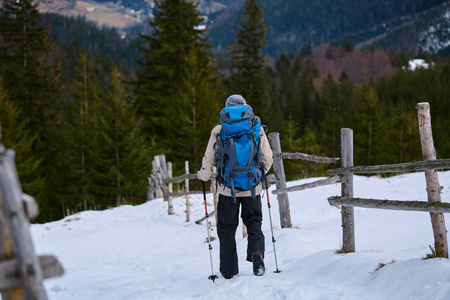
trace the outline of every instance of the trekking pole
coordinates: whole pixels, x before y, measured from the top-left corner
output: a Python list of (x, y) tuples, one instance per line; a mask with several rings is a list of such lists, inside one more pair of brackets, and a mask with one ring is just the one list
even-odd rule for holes
[(205, 183), (206, 182), (202, 181), (203, 192), (205, 209), (206, 223), (207, 230), (208, 242), (210, 258), (211, 269), (212, 275), (209, 276), (208, 279), (213, 281), (214, 283), (216, 278), (217, 280), (218, 278), (218, 276), (214, 274), (213, 268), (212, 251), (211, 253), (212, 247), (210, 241), (210, 233), (207, 208), (206, 196), (205, 187)]
[(264, 173), (264, 177), (265, 183), (266, 191), (268, 206), (269, 215), (271, 232), (272, 234), (272, 240), (274, 252), (275, 262), (276, 267), (276, 271), (273, 272), (275, 273), (281, 273), (281, 272), (278, 268), (276, 252), (275, 243), (276, 241), (274, 237), (272, 222), (271, 213), (271, 207), (269, 197), (268, 189), (267, 178), (265, 174)]

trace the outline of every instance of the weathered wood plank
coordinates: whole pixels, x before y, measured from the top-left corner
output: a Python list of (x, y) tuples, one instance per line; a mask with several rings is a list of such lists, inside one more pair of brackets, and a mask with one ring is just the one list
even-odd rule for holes
[(278, 194), (297, 191), (304, 190), (321, 186), (329, 185), (334, 184), (342, 182), (341, 181), (339, 176), (336, 176), (328, 178), (319, 180), (313, 182), (295, 186), (289, 187), (284, 189), (276, 190), (272, 191), (273, 194)]
[[(436, 151), (434, 146), (431, 123), (430, 107), (428, 102), (417, 103), (419, 123), (419, 128), (422, 151), (424, 161), (431, 161), (436, 160)], [(445, 258), (449, 257), (448, 249), (447, 234), (444, 215), (441, 213), (430, 212), (431, 219), (435, 243), (436, 254), (440, 257)], [(431, 170), (426, 170), (425, 174), (428, 198), (428, 202), (441, 203), (441, 190), (442, 188), (439, 183), (437, 170), (433, 169)]]
[[(283, 162), (281, 156), (276, 156), (277, 153), (281, 153), (281, 146), (280, 142), (279, 133), (275, 132), (268, 135), (269, 141), (274, 155), (273, 158), (273, 163), (272, 167), (275, 174), (276, 180), (276, 185), (277, 189), (282, 189), (286, 188), (286, 179), (285, 175)], [(279, 201), (280, 222), (282, 228), (292, 228), (289, 204), (289, 198), (287, 193), (282, 193), (277, 195), (278, 203)]]
[[(197, 224), (200, 224), (202, 222), (206, 219), (206, 216), (205, 216), (200, 219), (194, 222)], [(216, 215), (216, 210), (212, 211), (212, 212), (208, 214), (208, 218), (213, 215)]]
[(276, 183), (276, 178), (274, 174), (270, 174), (266, 175), (266, 176), (268, 183)]
[[(8, 260), (14, 258), (14, 246), (8, 221), (5, 215), (4, 202), (2, 193), (0, 191), (0, 254), (0, 260)], [(19, 298), (23, 298), (23, 289), (20, 285), (12, 288), (3, 290), (0, 291), (2, 296), (2, 300), (14, 300)], [(0, 143), (0, 149), (2, 146)]]
[(22, 203), (24, 208), (25, 214), (26, 215), (28, 219), (32, 219), (36, 217), (38, 214), (39, 210), (38, 205), (34, 198), (31, 196), (27, 194), (23, 194), (21, 195)]
[(22, 201), (22, 190), (14, 163), (14, 157), (15, 155), (13, 150), (7, 150), (5, 154), (0, 156), (0, 189), (3, 196), (5, 213), (7, 219), (10, 227), (14, 245), (15, 256), (18, 260), (20, 273), (25, 299), (48, 299), (43, 285), (43, 279), (42, 270), (37, 257), (35, 253), (29, 229), (29, 223), (24, 211)]
[[(10, 260), (0, 261), (0, 290), (4, 290), (9, 289), (15, 287), (21, 286), (22, 282), (20, 275), (19, 268), (19, 264), (17, 259), (8, 259)], [(53, 256), (44, 255), (38, 257), (43, 273), (43, 278), (49, 278), (56, 277), (62, 275), (64, 271), (61, 265), (57, 259)]]
[[(186, 222), (189, 222), (190, 220), (190, 211), (189, 194), (189, 179), (185, 179), (185, 191), (188, 193), (185, 195), (186, 203)], [(185, 174), (188, 175), (189, 175), (189, 161), (186, 160), (185, 163)]]
[[(166, 178), (164, 179), (164, 183), (168, 184), (169, 183), (178, 183), (182, 182), (186, 180), (193, 180), (198, 179), (197, 176), (197, 174), (184, 174), (182, 175), (170, 178)], [(214, 174), (213, 174), (214, 176), (216, 175)]]
[[(168, 203), (168, 214), (170, 215), (174, 215), (173, 206), (172, 196), (169, 194), (173, 192), (173, 185), (174, 184), (170, 183), (167, 185), (168, 193), (167, 199)], [(171, 178), (172, 176), (172, 164), (173, 163), (169, 162), (167, 164), (167, 178)]]
[(46, 278), (58, 277), (64, 274), (64, 270), (62, 266), (58, 260), (55, 256), (47, 255), (42, 255), (38, 257), (43, 271), (43, 277)]
[(152, 163), (153, 168), (152, 171), (152, 177), (155, 183), (155, 187), (156, 197), (160, 198), (164, 196), (164, 192), (163, 190), (164, 186), (162, 177), (161, 172), (160, 161), (159, 159), (156, 155)]
[(422, 201), (386, 200), (380, 199), (362, 198), (358, 198), (337, 196), (333, 196), (328, 198), (328, 202), (332, 205), (341, 205), (355, 207), (382, 209), (394, 210), (409, 211), (435, 212), (444, 213), (450, 213), (450, 203), (441, 202), (439, 203), (435, 203)]
[(276, 157), (280, 157), (284, 159), (293, 159), (302, 160), (319, 163), (335, 163), (337, 162), (341, 159), (339, 158), (321, 157), (319, 156), (301, 153), (289, 153), (284, 152), (280, 153), (274, 153), (273, 156)]
[[(342, 250), (346, 253), (351, 252), (355, 252), (356, 248), (355, 243), (354, 212), (353, 207), (343, 206), (341, 208), (342, 221), (343, 233), (343, 243)], [(342, 162), (341, 160), (342, 167), (353, 167), (353, 130), (349, 128), (341, 128), (341, 152)], [(342, 196), (353, 197), (353, 174), (347, 174), (341, 176), (341, 192)]]
[(374, 174), (378, 173), (407, 172), (422, 171), (434, 169), (450, 169), (450, 159), (436, 159), (438, 160), (422, 161), (413, 162), (394, 164), (383, 165), (369, 166), (356, 166), (343, 168), (330, 169), (325, 172), (328, 175), (334, 175), (354, 173), (363, 174)]
[[(189, 191), (187, 192), (182, 192), (170, 193), (166, 194), (171, 197), (179, 197), (188, 195), (192, 195), (203, 194), (203, 192), (201, 191)], [(208, 195), (208, 192), (207, 193)]]

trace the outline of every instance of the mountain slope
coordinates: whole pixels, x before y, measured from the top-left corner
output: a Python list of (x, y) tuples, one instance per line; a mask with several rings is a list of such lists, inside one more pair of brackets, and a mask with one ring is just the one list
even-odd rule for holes
[(407, 18), (403, 18), (401, 22), (397, 21), (397, 25), (394, 24), (386, 26), (384, 33), (357, 45), (360, 48), (367, 48), (372, 47), (413, 52), (419, 49), (429, 53), (436, 53), (445, 54), (448, 50), (450, 46), (450, 2), (445, 3), (434, 7), (428, 10)]
[[(282, 52), (289, 53), (297, 53), (310, 42), (315, 45), (333, 42), (340, 42), (349, 37), (356, 43), (363, 42), (388, 31), (387, 26), (397, 26), (425, 11), (449, 1), (439, 0), (433, 0), (427, 1), (423, 0), (411, 1), (405, 0), (397, 1), (361, 1), (341, 0), (337, 1), (325, 0), (288, 0), (281, 2), (273, 0), (260, 0), (265, 12), (265, 19), (269, 29), (268, 45), (265, 50), (270, 56), (275, 56)], [(223, 50), (227, 44), (234, 42), (237, 24), (240, 16), (238, 6), (241, 10), (243, 0), (237, 0), (213, 19), (212, 28), (209, 35), (213, 44)]]
[[(67, 273), (62, 277), (45, 280), (45, 287), (51, 300), (68, 299), (78, 300), (94, 299), (98, 300), (199, 299), (257, 299), (262, 300), (285, 299), (325, 300), (350, 299), (450, 299), (450, 266), (447, 259), (422, 260), (433, 243), (429, 214), (422, 212), (406, 212), (355, 208), (356, 252), (351, 254), (337, 254), (336, 250), (341, 247), (341, 215), (339, 209), (328, 204), (327, 197), (341, 193), (339, 184), (289, 194), (292, 222), (295, 228), (280, 230), (277, 198), (270, 193), (278, 265), (282, 273), (274, 274), (275, 265), (267, 207), (263, 207), (263, 229), (266, 239), (266, 274), (260, 278), (253, 275), (251, 265), (245, 261), (246, 239), (242, 239), (242, 226), (237, 229), (237, 246), (241, 272), (235, 279), (226, 280), (221, 277), (214, 283), (207, 279), (211, 272), (205, 222), (198, 225), (193, 222), (204, 215), (203, 199), (197, 195), (191, 197), (191, 222), (185, 223), (185, 198), (174, 199), (175, 215), (167, 216), (167, 203), (160, 198), (139, 206), (123, 206), (109, 210), (83, 212), (52, 223), (32, 225), (31, 230), (38, 254), (49, 253), (59, 258)], [(426, 201), (425, 176), (421, 172), (388, 178), (354, 176), (355, 197)], [(440, 172), (438, 177), (443, 186), (442, 201), (450, 202), (450, 172)], [(217, 239), (211, 242), (214, 270), (217, 274), (219, 244)], [(312, 178), (288, 183), (289, 186), (316, 180)], [(211, 236), (218, 237), (213, 216)], [(208, 194), (208, 203), (212, 203), (212, 195)]]

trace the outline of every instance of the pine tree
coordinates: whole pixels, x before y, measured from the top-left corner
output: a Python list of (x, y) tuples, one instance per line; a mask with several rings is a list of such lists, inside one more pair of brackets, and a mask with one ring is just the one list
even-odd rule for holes
[(133, 204), (143, 203), (146, 199), (148, 180), (151, 164), (151, 160), (145, 138), (140, 129), (140, 120), (136, 116), (136, 109), (121, 81), (121, 75), (118, 69), (114, 67), (111, 74), (111, 79), (102, 108), (102, 114), (99, 118), (99, 131), (97, 147), (93, 148), (94, 160), (94, 166), (91, 170), (93, 177), (93, 184), (91, 188), (96, 200), (96, 205), (104, 208), (126, 203)]
[(49, 128), (54, 120), (54, 113), (56, 97), (59, 87), (57, 80), (59, 75), (57, 65), (49, 62), (49, 54), (52, 48), (52, 42), (48, 37), (50, 28), (42, 25), (42, 18), (33, 0), (4, 0), (0, 12), (0, 33), (3, 43), (0, 47), (0, 73), (4, 80), (4, 87), (9, 91), (10, 99), (19, 108), (21, 117), (26, 121), (26, 125), (32, 134), (38, 134), (37, 143), (35, 150), (42, 151), (49, 142)]
[(338, 94), (338, 87), (334, 82), (330, 73), (325, 81), (321, 99), (322, 109), (326, 112), (320, 124), (322, 143), (321, 143), (323, 151), (327, 156), (336, 157), (340, 157), (340, 129), (343, 128), (343, 122), (342, 117), (339, 111), (338, 102), (339, 101)]
[(48, 178), (55, 164), (56, 148), (57, 144), (60, 139), (54, 129), (57, 124), (57, 115), (59, 107), (59, 65), (49, 57), (53, 46), (49, 36), (50, 27), (43, 26), (42, 18), (37, 8), (37, 2), (30, 0), (4, 0), (0, 9), (0, 60), (0, 76), (3, 76), (3, 84), (9, 95), (9, 99), (18, 110), (18, 117), (24, 121), (24, 128), (32, 138), (33, 143), (29, 146), (35, 160), (39, 161), (39, 168), (29, 170), (29, 178), (25, 179), (23, 171), (21, 180), (39, 183), (33, 185), (40, 188), (30, 188), (29, 193), (35, 197), (41, 208), (39, 218), (46, 218), (51, 214), (50, 210), (55, 206), (49, 201), (53, 192), (52, 181)]
[(279, 93), (281, 97), (281, 102), (285, 109), (286, 117), (290, 116), (298, 120), (300, 117), (300, 111), (301, 107), (297, 105), (300, 94), (296, 79), (298, 69), (298, 65), (293, 66), (288, 56), (283, 53), (277, 61), (275, 66), (277, 71), (280, 83), (279, 86)]
[[(168, 104), (167, 112), (173, 115), (174, 111), (177, 118), (165, 118), (165, 127), (169, 129), (167, 138), (173, 146), (172, 157), (181, 163), (186, 160), (190, 161), (192, 167), (197, 168), (201, 168), (201, 160), (208, 141), (211, 130), (218, 122), (220, 107), (218, 101), (215, 100), (219, 98), (219, 90), (215, 87), (216, 81), (212, 79), (213, 72), (202, 63), (198, 61), (198, 57), (197, 50), (194, 49), (187, 59), (186, 72), (184, 81), (177, 99), (175, 99)], [(179, 164), (181, 167), (185, 164)]]
[(192, 49), (202, 49), (197, 54), (199, 63), (207, 64), (211, 61), (206, 51), (207, 46), (204, 31), (198, 27), (203, 20), (197, 11), (197, 6), (185, 0), (178, 0), (172, 1), (162, 0), (155, 2), (154, 17), (149, 23), (153, 30), (151, 35), (139, 35), (145, 44), (138, 47), (144, 59), (136, 61), (139, 67), (136, 73), (137, 78), (135, 90), (139, 112), (144, 118), (144, 128), (149, 136), (155, 136), (160, 139), (165, 136), (166, 132), (161, 120), (165, 118), (164, 113), (169, 103), (179, 96), (179, 92), (184, 84), (188, 59)]
[[(298, 152), (302, 152), (299, 138), (297, 137), (300, 130), (299, 123), (294, 120), (290, 115), (288, 119), (282, 122), (281, 141), (280, 140), (282, 152), (292, 152), (290, 153)], [(301, 171), (297, 160), (285, 160), (283, 162), (286, 176), (288, 180), (292, 180), (298, 178)]]
[(387, 132), (387, 136), (389, 144), (386, 150), (390, 155), (386, 163), (401, 163), (422, 160), (422, 157), (418, 127), (417, 113), (413, 107), (406, 107), (402, 101), (388, 110), (392, 113), (389, 119), (389, 129)]
[(337, 93), (338, 93), (337, 107), (338, 115), (342, 116), (343, 122), (343, 127), (350, 127), (351, 121), (351, 116), (353, 115), (355, 103), (354, 96), (354, 91), (353, 84), (345, 71), (343, 71), (339, 78), (339, 85)]
[(386, 153), (384, 150), (383, 152), (385, 140), (383, 136), (385, 128), (385, 123), (383, 122), (382, 113), (379, 106), (377, 97), (372, 84), (364, 80), (362, 86), (358, 87), (355, 92), (358, 102), (354, 114), (352, 127), (354, 131), (355, 155), (355, 165), (359, 164), (364, 165), (371, 165), (386, 163)]
[(237, 30), (236, 43), (230, 46), (230, 54), (233, 59), (232, 72), (229, 84), (230, 88), (230, 93), (237, 94), (241, 94), (253, 108), (256, 113), (261, 116), (262, 120), (269, 119), (270, 113), (270, 104), (265, 76), (265, 57), (262, 53), (262, 49), (266, 44), (267, 27), (264, 21), (264, 12), (260, 3), (256, 0), (247, 0), (239, 23), (239, 27)]
[(92, 59), (88, 54), (83, 52), (79, 56), (78, 65), (76, 69), (75, 86), (72, 92), (74, 100), (68, 102), (65, 111), (62, 140), (59, 147), (57, 161), (63, 162), (58, 167), (57, 173), (61, 176), (55, 176), (54, 180), (57, 181), (55, 193), (59, 195), (61, 206), (64, 210), (75, 211), (85, 210), (89, 208), (93, 208), (95, 204), (95, 196), (92, 189), (94, 178), (95, 159), (94, 155), (97, 147), (99, 147), (99, 128), (100, 118), (102, 115), (100, 98), (103, 91), (97, 82), (94, 78), (95, 72)]
[(218, 119), (217, 101), (218, 93), (214, 77), (216, 70), (211, 64), (211, 58), (207, 50), (212, 47), (207, 44), (203, 29), (199, 27), (203, 21), (198, 11), (198, 5), (185, 0), (164, 0), (155, 2), (154, 19), (149, 22), (154, 31), (151, 35), (140, 35), (147, 44), (139, 47), (143, 57), (143, 61), (137, 61), (139, 68), (136, 74), (135, 91), (138, 111), (143, 118), (144, 131), (158, 146), (159, 153), (151, 153), (156, 154), (165, 153), (176, 166), (184, 165), (184, 159), (195, 158), (198, 168), (198, 160), (204, 144), (208, 139), (211, 128)]
[[(22, 187), (25, 193), (27, 193), (35, 197), (40, 195), (43, 190), (44, 181), (42, 177), (36, 174), (41, 162), (33, 153), (32, 146), (38, 136), (34, 135), (31, 135), (25, 126), (25, 122), (20, 117), (20, 110), (9, 100), (6, 92), (2, 86), (2, 79), (0, 76), (0, 143), (7, 149), (15, 149), (15, 162)], [(38, 203), (41, 205), (44, 203)]]

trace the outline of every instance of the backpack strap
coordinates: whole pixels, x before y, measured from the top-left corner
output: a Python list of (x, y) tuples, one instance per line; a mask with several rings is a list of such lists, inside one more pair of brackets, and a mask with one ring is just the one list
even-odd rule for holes
[(234, 201), (235, 205), (236, 203), (236, 198), (235, 189), (234, 174), (232, 171), (230, 175), (231, 187), (231, 196), (233, 197)]
[(253, 186), (253, 176), (252, 172), (249, 172), (248, 174), (250, 190), (251, 192), (251, 196), (254, 201), (256, 198), (255, 192), (255, 188)]

